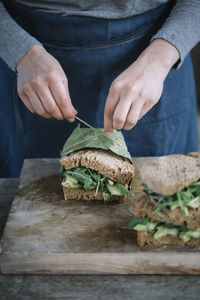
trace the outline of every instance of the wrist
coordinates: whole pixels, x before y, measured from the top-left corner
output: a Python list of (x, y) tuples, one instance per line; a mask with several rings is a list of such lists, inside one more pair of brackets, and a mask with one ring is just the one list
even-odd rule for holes
[(32, 46), (29, 50), (25, 52), (23, 56), (17, 61), (16, 65), (16, 69), (17, 73), (18, 71), (19, 66), (25, 57), (28, 57), (26, 56), (30, 54), (33, 55), (37, 55), (37, 54), (42, 52), (40, 51), (44, 52), (42, 51), (47, 51), (42, 47), (44, 46), (39, 45), (36, 45)]
[(179, 59), (180, 55), (178, 51), (175, 46), (163, 39), (156, 39), (152, 41), (152, 42), (142, 53), (139, 58), (143, 59), (147, 64), (151, 63), (155, 66), (157, 66), (162, 70), (166, 77), (171, 68), (172, 68)]

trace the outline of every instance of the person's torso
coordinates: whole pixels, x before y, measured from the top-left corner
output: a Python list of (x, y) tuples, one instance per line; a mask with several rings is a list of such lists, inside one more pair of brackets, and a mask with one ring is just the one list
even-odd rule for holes
[(119, 19), (133, 16), (138, 15), (144, 13), (161, 5), (165, 3), (171, 1), (169, 0), (114, 0), (84, 0), (80, 1), (76, 0), (61, 0), (59, 1), (53, 0), (17, 0), (14, 1), (18, 3), (34, 9), (52, 14), (57, 14), (65, 16), (69, 15), (84, 16), (96, 17), (110, 19)]

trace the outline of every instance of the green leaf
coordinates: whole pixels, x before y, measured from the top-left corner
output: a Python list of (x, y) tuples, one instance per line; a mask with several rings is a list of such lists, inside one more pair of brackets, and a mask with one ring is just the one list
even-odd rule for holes
[(133, 227), (134, 227), (139, 224), (142, 225), (146, 225), (150, 220), (150, 218), (142, 218), (136, 217), (131, 220), (129, 222), (126, 227), (127, 229), (131, 229), (132, 231)]
[(183, 223), (180, 224), (180, 231), (182, 232), (186, 232), (188, 230), (186, 225), (187, 224), (183, 222)]
[(151, 218), (133, 218), (128, 224), (126, 227), (127, 229), (139, 231), (145, 231), (149, 232), (154, 233), (154, 239), (158, 239), (164, 236), (171, 235), (176, 236), (181, 238), (186, 242), (188, 241), (192, 238), (200, 238), (200, 229), (192, 229), (187, 227), (185, 223), (182, 223), (180, 226), (176, 225), (165, 222), (151, 222)]
[(186, 234), (188, 233), (181, 232), (180, 236), (181, 240), (182, 238), (185, 243), (189, 241), (191, 238), (191, 237)]
[(106, 182), (106, 187), (110, 194), (113, 195), (120, 195), (118, 196), (123, 195), (132, 196), (132, 193), (129, 192), (126, 188), (126, 187), (119, 183), (113, 184), (115, 185), (111, 185), (107, 183)]
[(70, 170), (64, 171), (68, 174), (69, 174), (73, 175), (76, 178), (82, 183), (85, 190), (91, 190), (95, 188), (96, 186), (95, 182), (91, 179), (90, 175), (87, 175), (86, 172), (87, 169), (84, 169), (80, 167), (79, 167), (74, 170)]
[(114, 188), (117, 188), (121, 193), (121, 195), (133, 196), (133, 194), (129, 192), (127, 188), (123, 185), (117, 182), (114, 186), (116, 187)]
[(183, 211), (183, 213), (187, 216), (189, 216), (189, 211), (187, 207), (198, 208), (200, 207), (200, 181), (193, 183), (183, 190), (169, 196), (165, 196), (157, 194), (150, 190), (147, 186), (147, 185), (143, 184), (145, 193), (149, 195), (152, 198), (157, 201), (156, 206), (152, 212), (158, 214), (162, 208), (167, 208), (171, 210), (172, 211), (177, 208), (178, 208)]
[(154, 234), (154, 238), (157, 239), (158, 239), (164, 236), (169, 235), (178, 236), (179, 231), (178, 228), (171, 226), (171, 228), (168, 228), (166, 225), (162, 226), (163, 225), (159, 226), (156, 229), (156, 233)]
[(200, 230), (196, 229), (188, 229), (188, 231), (186, 233), (187, 235), (193, 238), (200, 238)]
[(108, 184), (108, 178), (94, 170), (81, 166), (79, 167), (73, 168), (69, 170), (64, 170), (63, 177), (63, 181), (62, 185), (70, 188), (70, 185), (72, 185), (72, 188), (76, 188), (74, 186), (80, 187), (80, 186), (86, 190), (94, 190), (95, 188), (95, 197), (97, 194), (99, 190), (103, 196), (104, 202), (108, 202), (108, 201), (112, 195), (128, 195), (128, 196), (132, 195), (126, 188), (126, 187), (119, 183), (116, 183), (112, 186)]
[[(61, 155), (62, 157), (67, 155), (71, 153), (72, 152), (86, 148), (95, 148), (100, 149), (109, 150), (118, 155), (127, 158), (132, 162), (131, 156), (127, 149), (127, 147), (122, 134), (120, 131), (115, 130), (110, 140), (106, 135), (99, 134), (105, 130), (101, 129), (94, 130), (90, 128), (81, 128), (79, 124), (74, 130), (64, 145)], [(80, 143), (79, 144), (80, 141), (84, 141)]]
[(109, 200), (111, 196), (111, 195), (107, 190), (103, 190), (105, 191), (102, 191), (102, 195), (104, 200), (104, 203), (107, 203)]
[(181, 198), (181, 193), (179, 192), (177, 192), (177, 195), (180, 209), (184, 212), (186, 216), (189, 216), (189, 212), (187, 208), (184, 204)]
[(138, 224), (134, 226), (133, 229), (137, 231), (147, 231), (147, 225)]
[(156, 228), (159, 223), (160, 222), (149, 222), (145, 225), (147, 226), (147, 230), (150, 232), (155, 232)]
[(198, 196), (196, 197), (191, 200), (190, 201), (188, 204), (188, 206), (194, 208), (198, 208), (200, 205), (200, 196)]
[(65, 181), (66, 182), (62, 182), (62, 186), (63, 186), (67, 188), (74, 189), (78, 189), (82, 188), (82, 185), (80, 184), (71, 184), (71, 182)]

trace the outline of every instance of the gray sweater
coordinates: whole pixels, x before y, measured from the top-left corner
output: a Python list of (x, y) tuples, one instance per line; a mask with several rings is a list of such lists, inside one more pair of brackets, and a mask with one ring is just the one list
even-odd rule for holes
[[(33, 0), (15, 0), (15, 1), (28, 7), (53, 14), (66, 15), (89, 16), (112, 19), (125, 18), (143, 13), (160, 5), (167, 2), (167, 0), (109, 0), (84, 0), (80, 1), (76, 0), (62, 0), (58, 1), (52, 0), (38, 0), (37, 2)], [(200, 0), (177, 0), (169, 16), (160, 30), (154, 35), (152, 39), (161, 38), (166, 40), (174, 45), (178, 50), (180, 54), (180, 66), (188, 52), (200, 41)], [(0, 0), (0, 56), (12, 70), (15, 70), (16, 62), (34, 45), (40, 45), (40, 42), (25, 31), (10, 17)]]

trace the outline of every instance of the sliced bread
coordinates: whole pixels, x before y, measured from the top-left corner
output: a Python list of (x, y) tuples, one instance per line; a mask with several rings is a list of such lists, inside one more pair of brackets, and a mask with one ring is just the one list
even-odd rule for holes
[(138, 231), (137, 234), (137, 242), (140, 247), (161, 247), (171, 245), (183, 246), (198, 247), (200, 246), (200, 239), (198, 238), (191, 238), (188, 242), (184, 242), (183, 239), (180, 238), (175, 236), (169, 235), (162, 237), (156, 240), (153, 234), (145, 231)]
[[(82, 189), (71, 189), (63, 187), (64, 196), (65, 200), (87, 200), (85, 201), (98, 200), (103, 201), (103, 198), (101, 193), (99, 191), (95, 197), (95, 190), (92, 190), (86, 191)], [(109, 202), (117, 201), (118, 202), (124, 202), (126, 198), (126, 196), (119, 196), (113, 195), (109, 200)]]
[(140, 172), (142, 180), (146, 185), (147, 183), (148, 188), (155, 192), (159, 194), (166, 195), (171, 195), (178, 191), (180, 191), (192, 183), (200, 179), (200, 155), (197, 153), (191, 153), (190, 156), (182, 155), (183, 154), (178, 154), (167, 156), (160, 157), (157, 161), (148, 163), (141, 167)]
[(130, 182), (132, 178), (134, 171), (134, 167), (127, 158), (124, 158), (115, 154), (110, 151), (98, 149), (99, 150), (93, 149), (89, 149), (87, 150), (82, 150), (71, 153), (67, 156), (61, 158), (60, 162), (63, 167), (67, 170), (80, 166), (84, 166), (94, 170), (111, 179), (116, 182), (118, 182), (122, 184), (126, 184)]
[(133, 202), (134, 214), (135, 217), (149, 217), (154, 223), (154, 221), (165, 222), (170, 223), (175, 225), (179, 225), (184, 222), (186, 223), (188, 228), (193, 228), (200, 229), (200, 207), (196, 209), (192, 208), (188, 208), (189, 212), (189, 216), (187, 216), (178, 208), (174, 209), (176, 210), (171, 211), (167, 208), (164, 208), (160, 213), (162, 214), (157, 214), (152, 212), (156, 206), (156, 201), (148, 196), (149, 195), (145, 195), (143, 196), (142, 196), (137, 200)]

